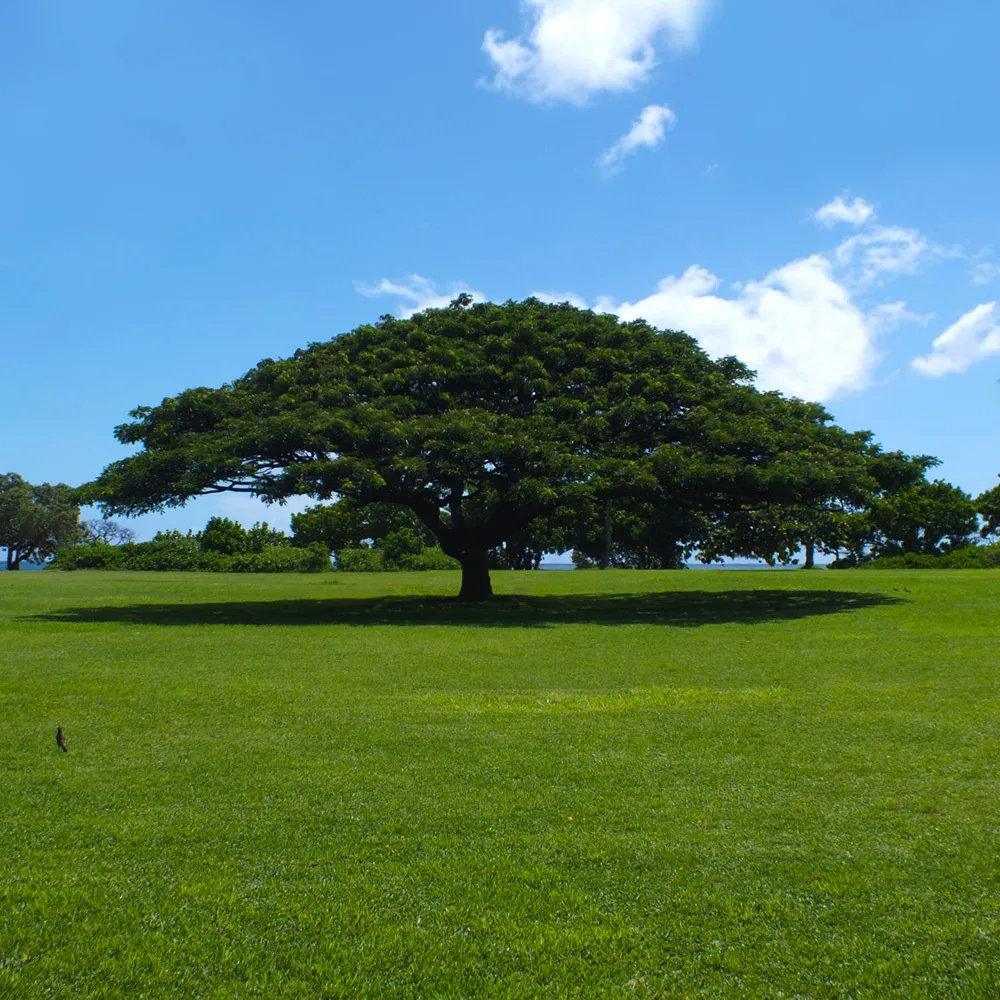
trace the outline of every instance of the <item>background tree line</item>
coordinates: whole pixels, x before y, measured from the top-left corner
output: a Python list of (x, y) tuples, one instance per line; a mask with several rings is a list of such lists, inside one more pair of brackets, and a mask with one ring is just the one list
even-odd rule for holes
[[(740, 511), (721, 519), (702, 518), (687, 525), (683, 542), (669, 513), (648, 504), (608, 504), (558, 512), (537, 521), (489, 553), (492, 568), (538, 569), (544, 556), (571, 550), (576, 568), (680, 569), (691, 557), (708, 561), (734, 549), (755, 552), (772, 564), (809, 563), (812, 552), (836, 557), (833, 566), (1000, 566), (1000, 546), (982, 544), (1000, 534), (1000, 486), (974, 498), (946, 481), (926, 479), (936, 460), (876, 451), (869, 455), (872, 477), (879, 484), (863, 504), (826, 504), (807, 509), (774, 505)], [(0, 545), (10, 552), (8, 568), (17, 571), (23, 563), (48, 563), (59, 569), (199, 570), (245, 572), (318, 571), (328, 568), (331, 556), (341, 571), (456, 569), (459, 563), (447, 556), (412, 511), (395, 504), (363, 504), (347, 498), (293, 515), (290, 536), (261, 522), (247, 529), (231, 519), (213, 517), (200, 533), (160, 532), (150, 542), (136, 543), (133, 530), (109, 518), (80, 521), (75, 490), (63, 484), (33, 486), (12, 473), (0, 479)]]
[[(877, 487), (862, 505), (829, 504), (807, 509), (770, 505), (714, 520), (704, 517), (687, 525), (683, 542), (668, 513), (648, 504), (607, 504), (557, 512), (536, 522), (489, 553), (492, 568), (538, 569), (544, 556), (572, 550), (576, 568), (680, 569), (691, 557), (711, 561), (720, 551), (753, 550), (772, 564), (809, 563), (810, 551), (835, 557), (835, 568), (876, 564), (891, 566), (1000, 566), (1000, 547), (982, 544), (1000, 534), (1000, 486), (974, 498), (948, 482), (926, 478), (934, 459), (874, 451), (869, 457)], [(341, 571), (456, 569), (459, 563), (445, 555), (413, 512), (397, 505), (374, 503), (366, 506), (348, 498), (292, 515), (290, 535), (259, 522), (247, 529), (231, 519), (212, 517), (200, 533), (160, 532), (150, 542), (136, 543), (133, 529), (110, 519), (80, 520), (74, 489), (63, 484), (34, 486), (12, 473), (0, 479), (0, 542), (11, 554), (9, 569), (51, 561), (54, 569), (192, 570), (245, 572), (318, 571), (328, 568), (331, 556)]]

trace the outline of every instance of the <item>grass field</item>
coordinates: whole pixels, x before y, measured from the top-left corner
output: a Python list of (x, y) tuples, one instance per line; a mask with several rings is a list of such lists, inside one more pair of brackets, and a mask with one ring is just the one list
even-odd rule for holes
[[(0, 998), (244, 998), (997, 998), (1000, 988), (1000, 573), (496, 573), (497, 605), (466, 608), (441, 599), (458, 588), (452, 575), (261, 577), (76, 573), (0, 574)], [(60, 723), (69, 737), (67, 755), (53, 741)]]

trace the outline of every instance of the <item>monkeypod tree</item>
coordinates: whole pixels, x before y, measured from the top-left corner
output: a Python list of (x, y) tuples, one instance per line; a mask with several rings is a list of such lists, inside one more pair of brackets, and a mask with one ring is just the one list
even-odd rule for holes
[[(321, 500), (347, 498), (357, 505), (389, 504), (408, 509), (462, 569), (461, 598), (477, 601), (491, 596), (490, 555), (507, 540), (523, 536), (536, 519), (594, 506), (642, 500), (718, 517), (749, 503), (804, 502), (838, 488), (856, 472), (837, 468), (841, 436), (823, 409), (754, 390), (751, 372), (733, 357), (714, 361), (688, 336), (571, 307), (528, 301), (474, 305), (463, 295), (449, 306), (401, 320), (387, 317), (326, 342), (313, 344), (284, 360), (266, 360), (237, 380), (218, 389), (193, 388), (154, 407), (140, 407), (116, 433), (121, 442), (142, 450), (110, 466), (86, 492), (110, 514), (134, 515), (182, 504), (194, 496), (227, 491), (249, 493), (275, 503), (303, 494)], [(813, 472), (816, 453), (832, 467)]]

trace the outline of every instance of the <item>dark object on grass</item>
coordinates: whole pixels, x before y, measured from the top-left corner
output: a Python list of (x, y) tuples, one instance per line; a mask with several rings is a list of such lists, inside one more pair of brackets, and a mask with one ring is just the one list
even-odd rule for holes
[(59, 748), (64, 752), (68, 752), (68, 750), (65, 735), (61, 727), (57, 727), (56, 742)]

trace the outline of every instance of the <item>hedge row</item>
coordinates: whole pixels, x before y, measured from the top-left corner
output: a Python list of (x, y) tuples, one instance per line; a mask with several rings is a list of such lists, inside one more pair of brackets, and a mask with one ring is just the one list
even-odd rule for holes
[(862, 564), (859, 568), (872, 569), (989, 569), (1000, 568), (1000, 543), (988, 546), (971, 545), (946, 554), (936, 555), (917, 554), (911, 553), (903, 555), (877, 558)]
[(393, 560), (387, 561), (380, 549), (345, 549), (335, 553), (336, 569), (345, 572), (388, 572), (404, 570), (413, 571), (453, 570), (460, 569), (459, 563), (436, 548), (425, 548), (422, 552), (404, 554)]
[(104, 544), (78, 546), (60, 551), (48, 568), (56, 570), (98, 569), (128, 571), (190, 571), (244, 573), (322, 572), (332, 569), (329, 557), (322, 546), (314, 545), (303, 548), (273, 546), (256, 553), (252, 552), (229, 555), (202, 550), (195, 539), (169, 539), (115, 546)]

